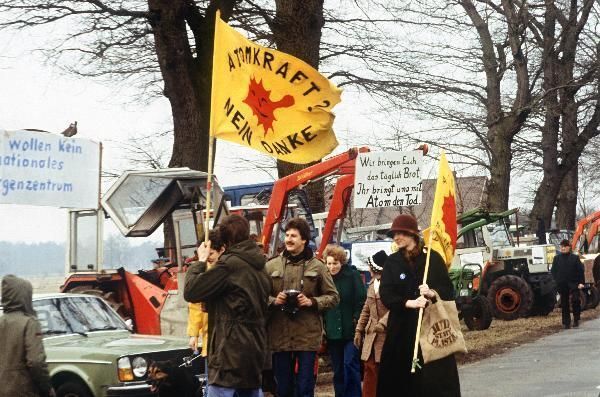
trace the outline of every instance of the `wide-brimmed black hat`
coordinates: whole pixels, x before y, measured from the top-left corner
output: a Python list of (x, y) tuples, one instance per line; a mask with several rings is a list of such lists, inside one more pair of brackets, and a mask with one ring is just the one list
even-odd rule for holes
[(388, 256), (386, 252), (383, 250), (376, 252), (373, 256), (367, 258), (367, 261), (370, 268), (374, 273), (380, 273), (383, 271), (383, 267), (386, 260)]

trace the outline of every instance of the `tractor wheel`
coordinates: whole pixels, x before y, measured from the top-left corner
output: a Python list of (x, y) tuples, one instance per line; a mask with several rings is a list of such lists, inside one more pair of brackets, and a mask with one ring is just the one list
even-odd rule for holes
[(595, 285), (600, 285), (600, 255), (599, 255), (594, 259), (594, 263), (592, 268), (592, 272), (594, 280)]
[(478, 295), (473, 298), (472, 305), (472, 310), (467, 313), (464, 313), (464, 320), (469, 330), (484, 330), (489, 328), (491, 324), (492, 320), (492, 309), (491, 305), (486, 297), (482, 295)]
[(495, 317), (508, 321), (527, 316), (532, 308), (534, 295), (531, 287), (523, 278), (513, 275), (507, 275), (499, 277), (493, 281), (488, 292), (488, 298), (490, 301), (493, 311)]
[(116, 294), (112, 291), (106, 292), (97, 287), (89, 285), (82, 285), (75, 287), (66, 292), (71, 293), (86, 294), (103, 298), (111, 307), (114, 310), (126, 321), (129, 317), (126, 313), (123, 304), (117, 300)]
[(571, 298), (570, 303), (572, 306), (573, 299), (573, 295), (575, 294), (579, 294), (581, 311), (583, 311), (587, 309), (588, 301), (588, 296), (585, 291), (577, 289), (578, 290), (573, 290), (571, 293)]
[(600, 294), (598, 290), (595, 286), (592, 286), (586, 291), (587, 299), (586, 309), (595, 309), (598, 305), (600, 302)]
[(548, 294), (536, 297), (532, 311), (532, 315), (546, 316), (553, 311), (557, 303), (557, 291), (553, 291)]

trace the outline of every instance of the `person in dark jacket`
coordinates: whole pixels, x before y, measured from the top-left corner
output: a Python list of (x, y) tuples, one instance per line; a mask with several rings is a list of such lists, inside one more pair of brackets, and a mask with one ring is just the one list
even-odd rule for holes
[(418, 397), (451, 397), (460, 396), (460, 386), (456, 362), (454, 354), (424, 365), (419, 347), (418, 357), (420, 365), (416, 369), (415, 374), (411, 373), (412, 361), (419, 310), (432, 303), (436, 291), (442, 300), (454, 300), (453, 288), (444, 261), (440, 255), (432, 250), (430, 254), (430, 264), (426, 283), (422, 285), (426, 259), (426, 251), (419, 233), (417, 220), (412, 215), (402, 214), (395, 218), (388, 234), (397, 245), (398, 251), (389, 256), (384, 265), (379, 292), (382, 301), (389, 310), (386, 338), (382, 349), (377, 391), (377, 397), (399, 397), (403, 396)]
[(208, 353), (208, 397), (261, 397), (262, 371), (267, 366), (268, 346), (266, 324), (270, 286), (269, 278), (265, 270), (265, 257), (254, 241), (249, 239), (249, 225), (246, 219), (238, 215), (229, 215), (219, 224), (218, 229), (226, 248), (214, 267), (208, 271), (206, 262), (210, 251), (210, 243), (203, 243), (198, 249), (198, 262), (191, 265), (186, 274), (184, 297), (189, 303), (205, 302), (209, 320), (208, 329), (209, 336)]
[(336, 397), (361, 397), (361, 377), (359, 355), (358, 349), (353, 343), (355, 327), (359, 319), (366, 296), (366, 290), (362, 279), (357, 269), (348, 265), (345, 249), (337, 245), (328, 245), (323, 255), (340, 297), (339, 304), (324, 313), (326, 339), (328, 351), (331, 359), (334, 375), (334, 389)]
[(0, 390), (0, 396), (40, 397), (54, 396), (54, 391), (51, 385), (42, 338), (42, 332), (32, 304), (32, 285), (27, 281), (12, 275), (7, 275), (2, 280), (1, 300), (3, 308), (3, 314), (0, 318), (0, 379), (2, 383)]
[(564, 328), (567, 329), (571, 327), (571, 319), (569, 303), (572, 297), (573, 323), (574, 328), (579, 326), (581, 308), (579, 290), (584, 288), (584, 269), (579, 257), (571, 252), (571, 246), (569, 241), (565, 239), (560, 242), (560, 253), (554, 257), (551, 272), (556, 283), (558, 292), (560, 295), (562, 314), (562, 323)]

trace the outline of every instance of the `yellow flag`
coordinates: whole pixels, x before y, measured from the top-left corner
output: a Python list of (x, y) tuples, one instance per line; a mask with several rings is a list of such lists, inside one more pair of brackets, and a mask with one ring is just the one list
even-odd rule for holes
[(211, 135), (246, 146), (288, 162), (303, 164), (318, 160), (331, 153), (338, 143), (332, 129), (334, 117), (330, 110), (340, 101), (341, 91), (310, 65), (292, 56), (257, 44), (247, 39), (224, 22), (217, 12), (215, 30), (211, 108)]
[(430, 245), (430, 248), (434, 250), (440, 254), (449, 268), (455, 253), (457, 234), (457, 223), (455, 193), (455, 183), (454, 176), (450, 168), (444, 152), (442, 151), (440, 158), (440, 163), (432, 211), (430, 227), (423, 232), (425, 243)]

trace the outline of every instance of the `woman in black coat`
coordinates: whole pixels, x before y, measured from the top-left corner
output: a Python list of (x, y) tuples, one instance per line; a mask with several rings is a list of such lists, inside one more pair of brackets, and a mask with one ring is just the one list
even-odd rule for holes
[(460, 396), (460, 387), (456, 363), (454, 355), (424, 365), (420, 349), (418, 355), (421, 368), (417, 368), (415, 374), (411, 373), (412, 361), (419, 309), (425, 307), (435, 296), (433, 290), (437, 292), (442, 300), (454, 300), (453, 287), (448, 275), (447, 269), (441, 256), (431, 250), (429, 270), (426, 284), (422, 284), (426, 259), (426, 251), (420, 238), (416, 219), (410, 215), (403, 214), (396, 217), (388, 234), (398, 246), (398, 251), (389, 256), (385, 264), (381, 280), (380, 291), (381, 300), (390, 311), (389, 315), (386, 340), (382, 351), (377, 392), (378, 397), (395, 397), (404, 396), (417, 397)]

